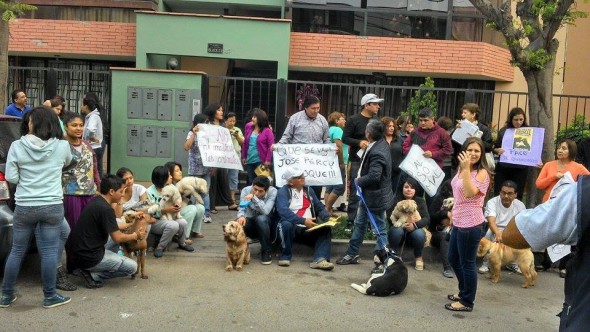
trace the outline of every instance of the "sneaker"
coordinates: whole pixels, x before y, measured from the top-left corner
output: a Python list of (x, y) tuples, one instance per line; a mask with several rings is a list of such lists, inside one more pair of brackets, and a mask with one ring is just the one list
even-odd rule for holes
[(418, 260), (416, 260), (415, 263), (415, 270), (420, 271), (424, 270), (424, 263), (422, 259)]
[(489, 271), (489, 267), (485, 265), (483, 265), (478, 269), (478, 273), (483, 274), (488, 273)]
[(56, 283), (56, 288), (61, 290), (68, 291), (73, 291), (77, 290), (77, 286), (70, 281), (67, 275), (67, 273), (64, 267), (60, 266), (57, 270)]
[(354, 255), (346, 254), (345, 256), (337, 260), (336, 263), (340, 265), (357, 264), (360, 262), (360, 256), (358, 255)]
[(70, 297), (66, 297), (59, 294), (55, 294), (55, 295), (49, 298), (45, 298), (43, 302), (43, 307), (46, 308), (51, 308), (66, 304), (70, 302), (71, 298)]
[(454, 275), (451, 269), (449, 268), (447, 268), (443, 270), (442, 275), (447, 278), (453, 278), (454, 276)]
[(212, 219), (211, 216), (205, 216), (203, 220), (204, 223), (212, 223)]
[(16, 295), (10, 296), (2, 295), (0, 299), (0, 308), (6, 308), (16, 301), (17, 297)]
[(315, 262), (310, 263), (310, 268), (315, 269), (319, 269), (327, 271), (333, 270), (334, 268), (334, 264), (327, 261), (328, 260), (323, 259), (321, 261)]
[(514, 264), (510, 264), (505, 267), (507, 270), (512, 272), (518, 274), (522, 275), (522, 273), (518, 265)]
[(381, 274), (385, 272), (385, 269), (383, 264), (377, 264), (379, 265), (375, 265), (373, 269), (371, 270), (371, 274)]
[(101, 288), (103, 285), (102, 281), (95, 281), (89, 271), (83, 269), (79, 269), (75, 271), (77, 271), (77, 275), (81, 276), (84, 278), (85, 282), (85, 286), (90, 289)]
[(290, 260), (279, 260), (278, 263), (279, 266), (286, 267), (290, 266)]
[(261, 256), (261, 264), (266, 265), (270, 265), (272, 262), (272, 257), (270, 252), (268, 251), (264, 251)]
[(189, 252), (194, 252), (195, 248), (190, 245), (185, 243), (186, 244), (179, 244), (178, 247), (179, 249)]
[(351, 223), (349, 223), (345, 226), (344, 231), (346, 233), (351, 234), (353, 229), (353, 224)]
[(163, 255), (163, 249), (157, 248), (154, 251), (154, 257), (159, 258), (161, 258)]

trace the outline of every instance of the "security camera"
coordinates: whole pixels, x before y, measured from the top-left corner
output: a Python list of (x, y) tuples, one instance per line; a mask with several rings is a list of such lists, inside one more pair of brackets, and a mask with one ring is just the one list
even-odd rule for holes
[(167, 64), (167, 69), (174, 70), (175, 70), (179, 67), (179, 63), (177, 58), (173, 57), (172, 57), (168, 59)]

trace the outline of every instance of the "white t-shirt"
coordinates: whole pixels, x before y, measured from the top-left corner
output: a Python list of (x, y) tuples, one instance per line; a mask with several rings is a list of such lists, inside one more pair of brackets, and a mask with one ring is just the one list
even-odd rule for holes
[(143, 186), (139, 184), (133, 184), (132, 189), (132, 194), (129, 200), (122, 205), (123, 211), (126, 211), (130, 209), (137, 204), (140, 200), (141, 196), (145, 193), (146, 193), (146, 188)]
[[(311, 199), (307, 195), (303, 189), (299, 192), (295, 189), (291, 189), (291, 199), (290, 204), (288, 208), (296, 214), (304, 218), (312, 218), (311, 207)], [(301, 216), (298, 212), (304, 208), (304, 195), (307, 196), (307, 207)]]
[(511, 219), (526, 208), (523, 202), (517, 199), (514, 199), (511, 205), (507, 208), (503, 205), (501, 201), (500, 196), (496, 196), (489, 200), (486, 205), (484, 215), (486, 218), (491, 216), (496, 218), (495, 223), (498, 228), (503, 231), (508, 224)]

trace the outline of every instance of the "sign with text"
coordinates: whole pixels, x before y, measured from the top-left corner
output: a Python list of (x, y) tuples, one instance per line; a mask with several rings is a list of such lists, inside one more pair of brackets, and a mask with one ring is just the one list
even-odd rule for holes
[(221, 126), (205, 124), (199, 124), (199, 130), (197, 133), (197, 143), (200, 150), (203, 163), (204, 166), (222, 168), (243, 170), (242, 163), (233, 146), (232, 137), (228, 129)]
[(306, 185), (314, 186), (335, 185), (342, 184), (342, 181), (335, 144), (275, 144), (273, 147), (273, 157), (275, 180), (276, 186), (281, 187), (287, 183), (288, 179), (283, 176), (287, 168), (294, 167), (304, 171)]
[(500, 155), (500, 162), (522, 165), (532, 166), (536, 166), (541, 163), (541, 156), (543, 148), (544, 134), (545, 128), (529, 127), (524, 127), (522, 128), (509, 128), (505, 131), (502, 142), (502, 148), (505, 152)]
[(400, 165), (400, 168), (419, 183), (428, 195), (432, 197), (436, 194), (438, 188), (443, 181), (445, 174), (434, 160), (423, 156), (424, 152), (418, 145), (413, 144), (410, 150), (403, 161)]
[(483, 134), (476, 125), (466, 120), (462, 120), (458, 125), (453, 132), (452, 137), (453, 140), (462, 145), (466, 139), (473, 136), (481, 138), (482, 134)]
[(223, 44), (217, 43), (208, 43), (207, 52), (207, 53), (222, 54), (223, 54)]

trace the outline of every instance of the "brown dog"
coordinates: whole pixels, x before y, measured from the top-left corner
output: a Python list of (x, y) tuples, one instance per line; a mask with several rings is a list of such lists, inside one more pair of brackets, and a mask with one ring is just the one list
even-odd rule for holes
[(131, 258), (131, 252), (136, 253), (138, 269), (132, 276), (133, 279), (141, 271), (141, 279), (148, 279), (148, 276), (145, 272), (145, 260), (147, 245), (147, 218), (151, 217), (147, 214), (131, 212), (123, 215), (125, 222), (132, 225), (128, 228), (122, 231), (124, 234), (131, 234), (139, 230), (143, 235), (141, 240), (121, 243), (125, 257)]
[(226, 244), (226, 256), (227, 260), (226, 271), (232, 271), (234, 266), (237, 271), (242, 271), (243, 267), (243, 264), (248, 264), (251, 258), (246, 236), (242, 225), (234, 221), (231, 221), (224, 225), (223, 226), (223, 233)]
[(535, 285), (537, 274), (534, 268), (534, 258), (531, 249), (514, 249), (503, 244), (490, 241), (486, 238), (482, 238), (479, 245), (477, 256), (482, 257), (487, 256), (490, 270), (489, 277), (493, 283), (497, 283), (499, 279), (501, 267), (510, 263), (516, 261), (524, 277), (525, 281), (522, 287), (527, 288)]

